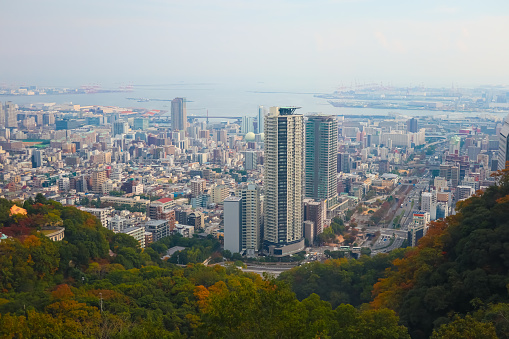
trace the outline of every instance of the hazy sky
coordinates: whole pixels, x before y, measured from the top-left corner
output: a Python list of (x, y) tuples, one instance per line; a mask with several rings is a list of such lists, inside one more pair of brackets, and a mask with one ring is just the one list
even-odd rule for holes
[(204, 0), (0, 0), (0, 83), (32, 83), (42, 85), (131, 82), (135, 84), (186, 81), (274, 81), (282, 83), (320, 83), (349, 84), (353, 81), (381, 81), (396, 84), (499, 84), (509, 84), (509, 1), (364, 0), (254, 0), (250, 1)]

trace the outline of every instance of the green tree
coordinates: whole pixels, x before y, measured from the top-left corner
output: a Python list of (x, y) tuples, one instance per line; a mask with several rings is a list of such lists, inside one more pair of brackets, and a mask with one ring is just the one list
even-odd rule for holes
[(482, 339), (498, 339), (494, 326), (490, 323), (482, 322), (475, 319), (472, 316), (468, 315), (464, 318), (456, 317), (452, 322), (443, 325), (433, 332), (432, 339), (455, 339), (459, 338)]

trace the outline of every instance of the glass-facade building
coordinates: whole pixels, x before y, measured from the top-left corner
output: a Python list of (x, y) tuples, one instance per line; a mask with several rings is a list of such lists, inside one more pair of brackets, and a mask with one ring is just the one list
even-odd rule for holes
[(319, 115), (309, 116), (306, 123), (305, 132), (305, 197), (317, 200), (322, 200), (326, 201), (327, 208), (331, 209), (338, 203), (337, 194), (337, 163), (338, 141), (338, 125), (336, 120), (333, 116)]

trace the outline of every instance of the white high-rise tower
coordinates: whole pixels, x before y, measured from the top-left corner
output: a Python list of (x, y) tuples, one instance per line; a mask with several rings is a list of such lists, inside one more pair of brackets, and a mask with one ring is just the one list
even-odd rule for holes
[(271, 107), (265, 118), (264, 128), (265, 168), (264, 179), (265, 201), (264, 208), (265, 212), (264, 243), (264, 251), (270, 255), (277, 256), (286, 256), (300, 251), (304, 248), (303, 227), (303, 209), (302, 205), (303, 185), (303, 166), (304, 160), (303, 149), (304, 120), (303, 115), (293, 113), (298, 107)]

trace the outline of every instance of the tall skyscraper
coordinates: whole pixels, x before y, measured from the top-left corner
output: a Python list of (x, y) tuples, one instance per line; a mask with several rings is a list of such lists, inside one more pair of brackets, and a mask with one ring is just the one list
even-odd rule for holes
[(257, 124), (258, 128), (257, 133), (264, 133), (264, 125), (265, 107), (263, 106), (259, 106), (258, 111)]
[(506, 162), (509, 161), (509, 114), (504, 120), (504, 122), (499, 134), (499, 140), (498, 161), (498, 170), (502, 170), (506, 168)]
[(264, 206), (265, 210), (264, 251), (270, 255), (277, 256), (286, 256), (300, 251), (304, 248), (302, 199), (303, 191), (303, 132), (304, 126), (303, 115), (293, 113), (298, 107), (271, 107), (269, 113), (265, 116), (264, 131), (265, 162), (264, 172), (265, 200)]
[(243, 116), (242, 119), (241, 129), (241, 133), (246, 134), (250, 132), (253, 132), (254, 134), (254, 119), (253, 117)]
[(416, 118), (412, 118), (407, 121), (407, 131), (413, 133), (419, 132), (418, 131), (418, 121)]
[(171, 114), (172, 126), (173, 130), (181, 131), (185, 131), (187, 126), (187, 120), (186, 99), (184, 98), (174, 98), (171, 103)]
[(6, 103), (4, 107), (5, 123), (5, 127), (8, 128), (17, 128), (17, 109), (15, 104), (9, 101)]
[(305, 144), (306, 148), (305, 163), (305, 197), (317, 200), (325, 200), (327, 204), (327, 208), (333, 208), (337, 203), (337, 163), (338, 141), (338, 127), (336, 119), (331, 116), (316, 115), (308, 118), (305, 129)]
[(5, 113), (3, 104), (0, 100), (0, 126), (5, 127)]

